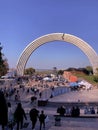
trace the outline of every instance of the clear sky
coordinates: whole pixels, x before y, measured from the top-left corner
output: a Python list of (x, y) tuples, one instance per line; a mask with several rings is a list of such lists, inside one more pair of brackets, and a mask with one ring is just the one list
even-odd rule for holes
[[(82, 39), (92, 46), (92, 47), (98, 54), (98, 0), (0, 0), (0, 41), (3, 47), (2, 51), (7, 59), (9, 64), (10, 68), (15, 68), (19, 57), (22, 52), (29, 43), (41, 36), (52, 33), (65, 33), (74, 35), (81, 38)], [(57, 41), (59, 42), (50, 42), (43, 45), (34, 51), (34, 52), (29, 59), (27, 63), (26, 67), (33, 67), (36, 69), (53, 69), (51, 68), (56, 67), (59, 69), (65, 69), (71, 67), (85, 67), (89, 65), (90, 65), (90, 63), (88, 59), (85, 55), (80, 49), (73, 45), (69, 43), (63, 42)]]

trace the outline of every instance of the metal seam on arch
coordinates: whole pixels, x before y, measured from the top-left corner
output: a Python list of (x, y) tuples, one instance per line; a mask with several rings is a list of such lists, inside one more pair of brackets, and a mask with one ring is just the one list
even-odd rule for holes
[(19, 60), (18, 58), (17, 67), (17, 74), (22, 76), (24, 73), (24, 69), (29, 58), (34, 51), (40, 46), (48, 42), (57, 41), (64, 41), (70, 43), (71, 43), (81, 49), (88, 58), (93, 68), (93, 71), (95, 74), (96, 70), (97, 66), (98, 68), (98, 56), (97, 54), (91, 46), (87, 43), (81, 39), (73, 35), (61, 33), (50, 33), (52, 34), (48, 34), (40, 37), (36, 39), (32, 42), (29, 44), (28, 45), (23, 51), (21, 54)]

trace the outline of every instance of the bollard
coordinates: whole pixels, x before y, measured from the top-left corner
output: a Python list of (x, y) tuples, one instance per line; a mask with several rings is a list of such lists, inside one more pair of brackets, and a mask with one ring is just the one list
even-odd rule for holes
[(59, 116), (55, 116), (55, 126), (61, 126), (61, 117)]

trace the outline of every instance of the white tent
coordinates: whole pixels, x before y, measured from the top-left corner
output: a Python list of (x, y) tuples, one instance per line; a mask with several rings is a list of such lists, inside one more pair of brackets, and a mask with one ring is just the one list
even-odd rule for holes
[(77, 83), (79, 84), (77, 85), (81, 86), (81, 85), (85, 86), (87, 90), (92, 88), (92, 84), (91, 84), (88, 82), (84, 80), (81, 81)]
[(52, 79), (48, 77), (43, 78), (44, 81), (52, 81)]

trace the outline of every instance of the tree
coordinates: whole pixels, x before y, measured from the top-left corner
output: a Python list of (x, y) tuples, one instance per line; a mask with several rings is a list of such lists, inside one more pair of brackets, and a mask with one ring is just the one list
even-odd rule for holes
[(94, 75), (93, 77), (94, 81), (98, 83), (98, 75)]
[(98, 68), (96, 68), (96, 75), (98, 75)]
[(98, 84), (98, 68), (96, 68), (96, 73), (93, 77), (95, 82), (97, 82)]
[(63, 75), (64, 71), (65, 70), (59, 70), (58, 73), (58, 75)]
[(4, 58), (4, 54), (2, 52), (3, 47), (1, 46), (1, 42), (0, 44), (0, 77), (6, 74), (9, 69), (9, 66), (6, 58)]
[(31, 75), (35, 73), (35, 69), (33, 68), (29, 68), (25, 69), (25, 73), (24, 71), (25, 75)]
[(53, 67), (53, 72), (57, 77), (57, 67)]
[(89, 73), (89, 74), (93, 74), (93, 68), (91, 66), (87, 66), (86, 69)]

